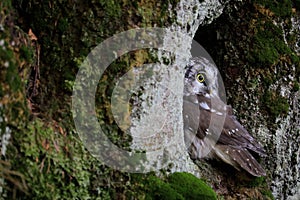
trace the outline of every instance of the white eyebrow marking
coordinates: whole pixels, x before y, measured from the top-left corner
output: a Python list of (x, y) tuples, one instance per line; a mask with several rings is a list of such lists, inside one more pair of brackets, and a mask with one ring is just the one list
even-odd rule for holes
[(210, 110), (210, 108), (206, 102), (201, 102), (200, 104), (200, 108), (201, 107), (205, 109)]

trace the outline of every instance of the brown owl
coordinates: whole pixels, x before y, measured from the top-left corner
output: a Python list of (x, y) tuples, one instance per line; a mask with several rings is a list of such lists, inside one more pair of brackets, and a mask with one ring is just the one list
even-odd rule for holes
[(213, 158), (223, 161), (239, 170), (243, 169), (254, 176), (265, 176), (266, 172), (256, 160), (251, 153), (256, 153), (261, 156), (265, 156), (266, 154), (263, 148), (238, 121), (234, 115), (233, 116), (232, 108), (224, 103), (219, 96), (218, 91), (218, 82), (217, 78), (218, 72), (217, 68), (205, 58), (192, 58), (186, 68), (184, 88), (184, 95), (183, 112), (185, 139), (189, 153), (192, 159)]

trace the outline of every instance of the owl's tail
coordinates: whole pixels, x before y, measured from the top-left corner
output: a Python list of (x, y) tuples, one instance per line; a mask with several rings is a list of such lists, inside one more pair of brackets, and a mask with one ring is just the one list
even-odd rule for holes
[(249, 173), (254, 176), (260, 177), (261, 176), (266, 176), (266, 172), (265, 171), (262, 167), (251, 154), (246, 148), (237, 147), (221, 145), (216, 145), (215, 148), (215, 152), (218, 157), (223, 161), (231, 165), (237, 169), (240, 170), (241, 168), (248, 172)]

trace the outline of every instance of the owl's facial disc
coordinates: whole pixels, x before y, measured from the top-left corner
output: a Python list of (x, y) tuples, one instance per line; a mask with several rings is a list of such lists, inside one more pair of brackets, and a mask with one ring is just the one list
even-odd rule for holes
[(208, 82), (208, 75), (206, 71), (202, 65), (199, 65), (194, 64), (187, 66), (187, 70), (185, 76), (185, 94), (188, 95), (204, 94), (208, 94), (209, 93)]
[(188, 77), (189, 86), (192, 94), (204, 94), (208, 92), (208, 89), (206, 81), (206, 77), (205, 73), (200, 71), (201, 72), (195, 72), (189, 76)]

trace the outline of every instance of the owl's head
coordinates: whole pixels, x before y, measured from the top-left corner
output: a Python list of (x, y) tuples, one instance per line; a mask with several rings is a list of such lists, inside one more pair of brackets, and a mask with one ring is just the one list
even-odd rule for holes
[(217, 96), (218, 86), (218, 71), (216, 67), (210, 62), (205, 58), (201, 57), (196, 57), (191, 59), (186, 67), (185, 79), (184, 90), (184, 95), (188, 96), (190, 95), (203, 94), (201, 95), (210, 94), (216, 94)]

